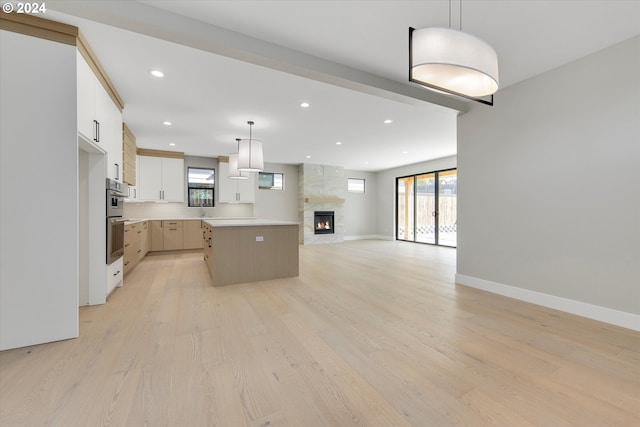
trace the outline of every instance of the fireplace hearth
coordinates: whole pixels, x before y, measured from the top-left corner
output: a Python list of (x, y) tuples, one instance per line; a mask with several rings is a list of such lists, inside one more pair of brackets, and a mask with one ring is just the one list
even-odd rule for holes
[(334, 234), (334, 211), (314, 211), (314, 234)]

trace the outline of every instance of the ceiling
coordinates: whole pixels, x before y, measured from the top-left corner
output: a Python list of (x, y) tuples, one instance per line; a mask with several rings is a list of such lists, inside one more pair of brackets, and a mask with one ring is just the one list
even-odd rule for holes
[[(267, 1), (208, 1), (47, 1), (47, 18), (79, 26), (126, 104), (123, 118), (136, 136), (138, 147), (180, 151), (190, 155), (214, 157), (235, 152), (235, 139), (249, 136), (248, 120), (254, 120), (253, 136), (263, 141), (265, 161), (290, 164), (311, 163), (342, 166), (349, 170), (376, 171), (456, 154), (456, 117), (468, 107), (467, 102), (431, 92), (407, 81), (408, 27), (448, 26), (450, 4), (452, 28), (459, 28), (462, 16), (462, 30), (484, 39), (496, 49), (499, 60), (501, 89), (629, 38), (640, 34), (640, 1), (592, 0), (465, 0), (460, 0), (392, 1)], [(162, 70), (166, 76), (160, 79), (149, 75), (152, 69)], [(310, 108), (300, 108), (300, 102), (309, 102)], [(494, 102), (500, 103), (500, 90)]]

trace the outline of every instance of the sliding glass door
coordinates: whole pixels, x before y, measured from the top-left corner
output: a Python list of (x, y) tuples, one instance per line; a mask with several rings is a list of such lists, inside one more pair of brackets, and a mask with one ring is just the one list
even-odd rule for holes
[(397, 206), (397, 220), (396, 235), (399, 240), (414, 240), (414, 198), (414, 184), (415, 180), (413, 176), (409, 177), (397, 178), (396, 194)]
[(397, 239), (417, 242), (455, 247), (457, 234), (457, 170), (453, 169), (397, 178), (396, 209), (396, 233)]

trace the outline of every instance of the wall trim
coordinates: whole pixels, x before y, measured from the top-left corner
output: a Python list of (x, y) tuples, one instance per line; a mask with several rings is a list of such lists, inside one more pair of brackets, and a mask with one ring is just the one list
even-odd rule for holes
[(460, 274), (455, 274), (455, 283), (523, 301), (569, 313), (637, 331), (640, 331), (640, 316), (630, 313), (552, 295), (499, 283)]
[(142, 156), (160, 157), (173, 158), (184, 159), (184, 153), (182, 152), (167, 151), (163, 150), (148, 149), (137, 147), (137, 155)]
[(69, 25), (27, 14), (9, 13), (0, 13), (0, 29), (61, 43), (75, 46), (78, 34), (78, 28), (74, 26)]

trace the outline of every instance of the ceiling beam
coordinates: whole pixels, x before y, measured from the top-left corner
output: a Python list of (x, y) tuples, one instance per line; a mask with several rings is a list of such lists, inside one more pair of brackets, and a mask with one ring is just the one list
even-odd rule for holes
[(337, 63), (232, 31), (137, 2), (129, 1), (47, 1), (47, 9), (49, 9), (160, 39), (202, 50), (280, 71), (368, 94), (410, 104), (416, 104), (426, 102), (464, 112), (468, 110), (468, 102), (421, 88), (382, 77)]

